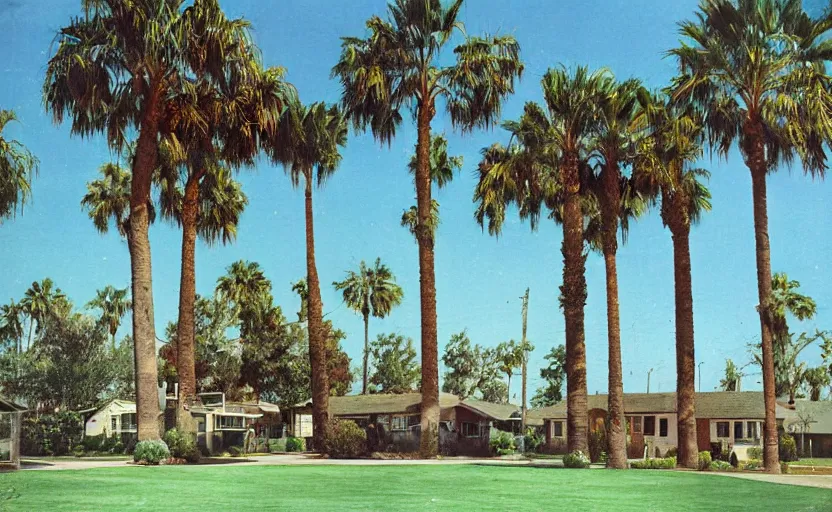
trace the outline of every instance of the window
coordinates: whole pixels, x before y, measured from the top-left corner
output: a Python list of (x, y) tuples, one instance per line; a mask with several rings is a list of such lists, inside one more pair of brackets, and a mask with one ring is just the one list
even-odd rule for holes
[(747, 436), (745, 436), (749, 439), (756, 439), (758, 438), (757, 431), (757, 423), (755, 422), (747, 422)]
[(743, 439), (744, 429), (744, 425), (742, 421), (738, 421), (740, 422), (734, 422), (734, 438), (737, 439)]
[(477, 423), (467, 422), (463, 422), (461, 426), (461, 432), (464, 437), (480, 437), (480, 425)]
[(121, 415), (121, 427), (123, 431), (130, 431), (137, 430), (136, 413), (127, 413)]
[(642, 417), (640, 416), (635, 416), (631, 417), (631, 433), (642, 433)]
[(216, 416), (215, 425), (216, 430), (228, 429), (240, 429), (244, 428), (244, 418), (237, 416)]
[(659, 421), (659, 436), (662, 437), (667, 437), (668, 435), (668, 419), (666, 418), (660, 418)]
[(722, 438), (729, 438), (729, 422), (725, 421), (726, 422), (717, 422), (716, 425), (717, 437)]
[(391, 429), (394, 431), (402, 431), (407, 430), (408, 422), (408, 418), (405, 416), (392, 416), (392, 424)]
[(111, 433), (115, 433), (118, 429), (118, 417), (116, 416), (112, 416), (111, 419)]
[(553, 424), (553, 437), (564, 437), (563, 432), (563, 422), (561, 421), (554, 421)]
[(206, 425), (205, 418), (203, 417), (199, 417), (195, 419), (197, 423), (197, 432), (201, 433), (205, 433), (206, 431)]
[(655, 436), (655, 416), (644, 416), (644, 435), (649, 436)]

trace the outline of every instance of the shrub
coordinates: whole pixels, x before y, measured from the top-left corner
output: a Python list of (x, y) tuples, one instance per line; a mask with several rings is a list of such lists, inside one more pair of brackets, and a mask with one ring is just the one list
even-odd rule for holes
[(710, 451), (700, 451), (698, 458), (698, 467), (700, 471), (704, 471), (709, 470), (711, 465), (712, 459)]
[(588, 440), (588, 449), (591, 462), (596, 463), (600, 461), (603, 453), (607, 448), (605, 431), (599, 429), (598, 431), (590, 432)]
[(74, 447), (81, 443), (83, 427), (79, 414), (72, 412), (62, 412), (55, 414), (47, 414), (37, 417), (29, 416), (22, 421), (21, 442), (21, 452), (26, 455), (65, 455), (73, 451)]
[(676, 447), (671, 447), (670, 450), (669, 448), (665, 454), (666, 459), (667, 458), (672, 457), (677, 457), (678, 451)]
[(499, 434), (492, 438), (489, 443), (490, 447), (494, 453), (501, 456), (504, 455), (510, 455), (515, 453), (516, 447), (514, 438), (509, 432), (499, 432)]
[(180, 432), (175, 428), (167, 431), (163, 437), (164, 442), (168, 445), (172, 457), (185, 460), (192, 463), (198, 462), (201, 456), (194, 434)]
[(367, 443), (367, 439), (366, 432), (358, 426), (355, 422), (347, 420), (341, 421), (334, 419), (329, 421), (327, 429), (327, 434), (324, 444), (324, 452), (335, 458), (355, 458), (361, 455), (366, 451)]
[(782, 474), (786, 474), (790, 473), (789, 464), (785, 462), (781, 462), (780, 464), (781, 472)]
[(675, 469), (677, 462), (676, 457), (668, 457), (666, 458), (657, 458), (635, 461), (630, 464), (631, 469)]
[(242, 446), (233, 445), (235, 446), (229, 446), (229, 452), (231, 457), (238, 457), (244, 454), (244, 450)]
[(735, 454), (737, 453), (732, 451), (730, 457), (729, 462), (732, 467), (737, 468), (739, 467), (739, 461), (737, 455)]
[(284, 444), (284, 448), (286, 452), (302, 452), (306, 451), (305, 440), (304, 438), (290, 437), (285, 440)]
[(721, 460), (716, 460), (711, 462), (710, 469), (716, 471), (729, 471), (735, 468), (729, 463)]
[(152, 465), (157, 465), (162, 461), (167, 460), (171, 456), (170, 451), (166, 443), (161, 440), (145, 440), (137, 443), (134, 452), (134, 461), (138, 463)]
[(763, 468), (763, 464), (761, 460), (757, 459), (752, 459), (746, 462), (745, 462), (742, 469), (747, 470), (758, 470)]
[(794, 437), (788, 434), (784, 434), (780, 437), (779, 444), (779, 457), (781, 461), (788, 462), (796, 461), (798, 460), (796, 444)]
[(524, 451), (533, 453), (537, 452), (544, 443), (545, 439), (537, 430), (533, 428), (529, 428), (526, 435), (524, 437)]
[(75, 457), (82, 457), (85, 453), (83, 446), (79, 445), (75, 447), (74, 446), (73, 452), (72, 452)]
[(81, 441), (81, 445), (84, 451), (89, 452), (99, 452), (103, 450), (101, 448), (102, 442), (105, 438), (105, 437), (101, 435), (97, 436), (87, 436)]
[(591, 462), (588, 456), (581, 451), (579, 450), (563, 456), (563, 463), (564, 467), (569, 468), (588, 468)]
[(749, 459), (757, 459), (762, 460), (763, 458), (763, 451), (761, 447), (757, 446), (748, 449), (747, 452)]
[(657, 447), (659, 446), (655, 447), (655, 454), (654, 458), (659, 459), (657, 458), (661, 458), (661, 451), (659, 447)]

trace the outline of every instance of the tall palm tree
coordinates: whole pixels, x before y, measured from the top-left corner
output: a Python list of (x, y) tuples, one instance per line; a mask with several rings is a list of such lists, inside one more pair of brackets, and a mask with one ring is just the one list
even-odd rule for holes
[(232, 304), (236, 316), (243, 310), (261, 302), (262, 296), (271, 294), (271, 283), (264, 273), (258, 263), (240, 260), (233, 263), (226, 270), (226, 274), (217, 279), (216, 293), (218, 297)]
[(336, 171), (341, 161), (340, 148), (346, 145), (348, 127), (344, 116), (336, 106), (328, 106), (323, 103), (313, 103), (307, 107), (294, 99), (288, 106), (280, 120), (275, 137), (266, 142), (266, 151), (274, 162), (282, 164), (289, 176), (294, 187), (298, 187), (303, 179), (305, 196), (306, 252), (308, 296), (308, 319), (309, 349), (312, 385), (314, 443), (317, 450), (322, 448), (326, 435), (329, 389), (320, 284), (315, 258), (315, 246), (313, 212), (313, 184), (320, 186)]
[(148, 235), (150, 194), (153, 175), (158, 163), (158, 139), (165, 131), (164, 119), (168, 103), (188, 83), (178, 78), (200, 74), (217, 83), (224, 83), (230, 74), (248, 72), (243, 67), (246, 61), (226, 52), (230, 49), (249, 52), (250, 44), (247, 21), (227, 19), (216, 0), (139, 0), (127, 2), (120, 0), (93, 0), (84, 2), (83, 12), (58, 32), (56, 50), (48, 62), (44, 87), (45, 104), (56, 122), (71, 118), (72, 133), (83, 136), (104, 133), (110, 145), (118, 150), (124, 147), (126, 134), (134, 128), (138, 134), (131, 173), (129, 249), (131, 258), (132, 295), (134, 303), (133, 334), (135, 353), (138, 439), (159, 439), (158, 418), (159, 414), (150, 248)]
[(108, 285), (104, 289), (96, 291), (96, 297), (87, 304), (87, 307), (101, 309), (101, 323), (106, 326), (108, 331), (111, 336), (112, 346), (112, 350), (116, 351), (116, 334), (118, 329), (125, 314), (131, 310), (132, 304), (129, 298), (127, 288), (121, 289)]
[(701, 180), (710, 177), (706, 170), (693, 167), (694, 163), (702, 156), (703, 130), (702, 120), (692, 109), (675, 105), (667, 96), (640, 94), (639, 124), (647, 133), (640, 146), (635, 165), (634, 179), (644, 194), (660, 202), (662, 222), (672, 233), (674, 269), (678, 420), (677, 425), (679, 444), (679, 465), (694, 469), (698, 463), (698, 451), (695, 412), (695, 370), (696, 372), (690, 249), (690, 229), (701, 219), (701, 215), (711, 209), (710, 193)]
[(587, 183), (590, 172), (588, 162), (599, 117), (599, 112), (611, 75), (603, 69), (591, 73), (583, 66), (571, 73), (564, 68), (549, 69), (542, 80), (545, 108), (531, 102), (526, 104), (521, 120), (503, 123), (515, 142), (506, 147), (495, 145), (484, 150), (474, 201), (478, 203), (476, 218), (481, 226), (488, 219), (489, 233), (500, 234), (507, 206), (512, 204), (517, 205), (521, 219), (529, 219), (532, 229), (536, 229), (543, 206), (551, 211), (550, 217), (563, 225), (564, 273), (561, 300), (566, 322), (567, 382), (567, 442), (569, 451), (579, 450), (586, 451), (588, 446), (588, 424), (585, 345), (584, 338), (584, 307), (586, 299), (584, 240), (584, 221), (590, 205)]
[(590, 188), (594, 189), (599, 205), (600, 221), (599, 237), (601, 251), (605, 260), (608, 340), (608, 421), (607, 440), (608, 448), (607, 467), (624, 470), (628, 467), (626, 448), (626, 431), (623, 396), (623, 376), (621, 356), (621, 342), (616, 255), (618, 248), (618, 230), (621, 225), (623, 236), (626, 236), (629, 218), (640, 215), (642, 202), (639, 195), (632, 192), (629, 181), (622, 174), (622, 167), (630, 163), (638, 134), (635, 121), (638, 106), (637, 95), (642, 86), (638, 80), (617, 82), (610, 77), (604, 85), (604, 90), (598, 110), (598, 122), (595, 126), (592, 145), (592, 154), (598, 161), (598, 173), (591, 176)]
[(35, 325), (37, 323), (37, 330), (40, 331), (44, 321), (56, 308), (66, 301), (66, 297), (63, 293), (60, 288), (54, 287), (54, 283), (50, 278), (46, 278), (39, 282), (33, 282), (30, 288), (25, 291), (23, 299), (20, 301), (20, 305), (25, 311), (29, 318), (29, 330), (26, 349), (28, 350), (32, 344), (32, 337)]
[(754, 211), (758, 294), (763, 362), (763, 385), (766, 404), (764, 458), (766, 471), (779, 474), (778, 437), (775, 414), (776, 404), (773, 346), (773, 314), (771, 310), (771, 270), (767, 204), (766, 176), (782, 163), (788, 164), (796, 157), (800, 160), (806, 173), (823, 177), (826, 167), (826, 148), (832, 136), (832, 120), (828, 115), (832, 102), (826, 65), (832, 56), (832, 48), (827, 42), (832, 25), (832, 11), (827, 10), (819, 19), (812, 18), (804, 11), (801, 0), (701, 0), (696, 20), (680, 23), (681, 44), (669, 52), (678, 59), (680, 75), (675, 81), (674, 99), (691, 101), (704, 112), (710, 144), (726, 158), (735, 140), (751, 173)]
[(808, 393), (811, 401), (820, 401), (822, 391), (832, 383), (832, 378), (827, 368), (823, 366), (807, 369), (804, 374), (804, 378)]
[(370, 315), (380, 319), (389, 315), (393, 308), (401, 303), (403, 296), (403, 290), (396, 282), (392, 272), (378, 257), (373, 268), (368, 268), (363, 260), (360, 264), (358, 272), (348, 270), (347, 277), (342, 281), (332, 283), (336, 290), (342, 292), (344, 301), (350, 309), (362, 314), (364, 325), (365, 342), (364, 346), (363, 363), (362, 394), (367, 394), (368, 378), (369, 336), (368, 328)]
[[(342, 38), (342, 54), (331, 74), (339, 78), (343, 87), (342, 102), (346, 114), (357, 130), (369, 129), (380, 142), (391, 142), (403, 118), (402, 109), (411, 109), (417, 128), (417, 163), (415, 177), (418, 219), (417, 234), (419, 249), (421, 312), (422, 396), (421, 452), (424, 457), (435, 457), (438, 452), (439, 422), (439, 387), (434, 246), (430, 222), (432, 207), (430, 165), (431, 123), (437, 112), (437, 100), (442, 99), (453, 124), (466, 132), (482, 126), (491, 126), (498, 120), (503, 100), (514, 91), (514, 82), (523, 72), (518, 43), (511, 36), (471, 37), (465, 35), (463, 25), (458, 18), (464, 0), (453, 0), (446, 5), (440, 0), (392, 0), (388, 5), (388, 19), (373, 15), (366, 23), (369, 34), (366, 38), (348, 37)], [(457, 62), (449, 64), (446, 54), (456, 31), (465, 38), (453, 51)]]
[(741, 385), (741, 380), (743, 376), (742, 372), (731, 359), (726, 359), (725, 377), (720, 380), (720, 389), (723, 391), (740, 391)]
[[(129, 226), (131, 179), (131, 173), (116, 163), (106, 163), (99, 168), (100, 178), (87, 183), (87, 192), (82, 199), (81, 204), (82, 208), (86, 209), (89, 217), (98, 231), (103, 234), (108, 232), (111, 218), (112, 219), (120, 235), (126, 238), (130, 231)], [(149, 224), (155, 220), (155, 209), (151, 201), (148, 205)]]
[(0, 306), (0, 332), (3, 338), (13, 340), (16, 354), (18, 355), (22, 353), (22, 346), (24, 334), (23, 317), (26, 312), (24, 306), (16, 302), (12, 299), (9, 303)]
[(21, 211), (31, 195), (31, 189), (30, 184), (32, 176), (38, 171), (39, 160), (24, 146), (19, 141), (5, 138), (2, 133), (10, 123), (17, 120), (14, 112), (9, 110), (0, 110), (0, 223), (5, 219), (12, 218), (20, 207)]

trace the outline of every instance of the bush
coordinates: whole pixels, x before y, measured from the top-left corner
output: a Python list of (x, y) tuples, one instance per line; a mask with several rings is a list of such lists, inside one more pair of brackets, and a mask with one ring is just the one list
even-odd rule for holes
[(796, 461), (798, 460), (796, 444), (794, 437), (788, 434), (784, 434), (780, 437), (779, 444), (779, 457), (781, 461), (788, 462)]
[(229, 446), (229, 452), (231, 457), (238, 457), (244, 454), (244, 450), (242, 446), (233, 445), (235, 446)]
[(324, 450), (330, 457), (337, 458), (355, 458), (365, 453), (367, 445), (367, 439), (366, 432), (358, 426), (355, 422), (347, 420), (342, 421), (335, 419), (329, 421), (327, 428), (327, 434), (324, 443)]
[(564, 467), (569, 468), (588, 468), (591, 462), (588, 456), (581, 451), (579, 450), (563, 456), (563, 463)]
[(736, 452), (732, 452), (730, 456), (729, 462), (732, 467), (737, 468), (739, 467), (739, 461)]
[(69, 454), (81, 443), (83, 428), (80, 415), (73, 412), (62, 412), (55, 414), (47, 414), (37, 417), (29, 416), (22, 421), (21, 442), (21, 452), (25, 455), (52, 455), (57, 456)]
[(716, 460), (711, 462), (709, 469), (715, 471), (729, 471), (735, 469), (730, 463), (720, 460)]
[(87, 436), (81, 441), (81, 445), (84, 451), (89, 452), (100, 452), (102, 443), (105, 437), (102, 435), (97, 436)]
[(700, 471), (704, 471), (709, 470), (711, 465), (712, 459), (710, 451), (700, 451), (698, 458), (698, 467)]
[(756, 446), (748, 449), (747, 452), (749, 459), (755, 459), (762, 460), (763, 458), (763, 452), (762, 447)]
[(781, 472), (782, 474), (786, 474), (790, 473), (789, 466), (789, 464), (785, 462), (781, 462), (780, 464)]
[(197, 463), (201, 456), (194, 434), (180, 432), (175, 428), (166, 432), (163, 437), (164, 442), (168, 445), (172, 457), (185, 460), (191, 463)]
[(761, 460), (757, 459), (752, 459), (744, 463), (742, 469), (747, 470), (758, 470), (763, 468), (763, 464)]
[(302, 452), (306, 451), (305, 440), (306, 439), (294, 437), (290, 437), (286, 439), (284, 444), (286, 452)]
[(597, 430), (599, 431), (590, 432), (588, 440), (588, 449), (591, 462), (596, 463), (600, 461), (602, 457), (602, 453), (607, 450), (606, 437), (604, 430)]
[(667, 458), (672, 457), (677, 457), (678, 451), (676, 447), (671, 447), (670, 450), (669, 448), (665, 454), (666, 459)]
[(515, 453), (516, 447), (514, 438), (509, 432), (499, 432), (499, 434), (492, 438), (489, 443), (490, 447), (494, 453), (501, 456), (504, 455), (510, 455)]
[(158, 465), (161, 461), (165, 461), (172, 456), (166, 443), (161, 440), (145, 440), (137, 443), (134, 452), (134, 461), (138, 463), (152, 465)]
[(545, 439), (537, 430), (533, 428), (529, 428), (526, 435), (524, 437), (524, 449), (526, 452), (533, 453), (537, 452), (544, 443)]
[(677, 462), (676, 457), (668, 457), (666, 458), (657, 458), (635, 461), (630, 464), (631, 469), (675, 469)]

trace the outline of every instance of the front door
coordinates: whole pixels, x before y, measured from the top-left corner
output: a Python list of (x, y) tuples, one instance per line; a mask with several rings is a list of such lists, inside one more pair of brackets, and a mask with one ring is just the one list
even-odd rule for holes
[(641, 424), (642, 420), (641, 416), (627, 418), (630, 434), (630, 442), (627, 449), (627, 456), (631, 459), (640, 459), (644, 457), (644, 437)]
[(697, 419), (697, 437), (698, 447), (699, 451), (710, 451), (710, 419)]

